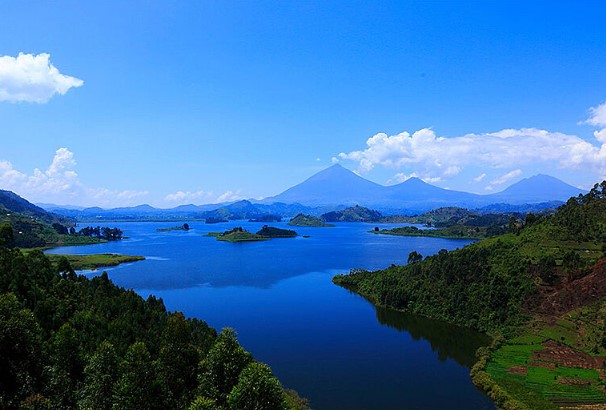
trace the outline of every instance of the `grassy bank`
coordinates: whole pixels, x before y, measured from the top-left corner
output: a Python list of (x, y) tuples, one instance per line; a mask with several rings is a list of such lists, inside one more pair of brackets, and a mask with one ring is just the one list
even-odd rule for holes
[(74, 270), (93, 270), (101, 267), (116, 266), (120, 264), (144, 260), (144, 256), (136, 256), (113, 254), (102, 254), (80, 255), (71, 255), (47, 254), (50, 260), (55, 263), (61, 258), (65, 256)]

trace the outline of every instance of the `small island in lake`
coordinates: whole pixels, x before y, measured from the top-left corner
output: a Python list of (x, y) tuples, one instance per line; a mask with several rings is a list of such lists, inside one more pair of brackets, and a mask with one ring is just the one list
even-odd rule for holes
[(254, 234), (246, 230), (241, 227), (237, 227), (230, 230), (223, 232), (210, 232), (205, 235), (206, 236), (216, 237), (215, 238), (220, 241), (233, 242), (240, 242), (263, 241), (268, 240), (269, 238)]
[(294, 237), (298, 236), (297, 232), (292, 230), (282, 229), (265, 225), (264, 225), (262, 229), (255, 234), (268, 238), (287, 238)]
[(266, 225), (256, 233), (252, 233), (240, 227), (233, 228), (224, 232), (208, 232), (205, 236), (215, 237), (217, 240), (229, 242), (240, 242), (263, 241), (275, 238), (289, 238), (298, 236), (297, 232), (290, 230), (288, 230), (272, 227)]
[(299, 226), (320, 227), (333, 227), (334, 225), (326, 223), (324, 219), (300, 213), (293, 218), (288, 222), (288, 225), (293, 226)]
[(186, 223), (182, 224), (184, 225), (173, 226), (175, 227), (163, 228), (159, 228), (155, 230), (159, 232), (179, 231), (188, 231), (190, 230), (190, 226)]

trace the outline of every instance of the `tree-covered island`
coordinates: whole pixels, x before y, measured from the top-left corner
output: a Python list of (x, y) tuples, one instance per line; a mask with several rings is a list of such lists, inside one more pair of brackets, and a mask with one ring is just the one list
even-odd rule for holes
[(182, 231), (188, 231), (191, 229), (188, 223), (184, 223), (183, 225), (179, 225), (171, 227), (165, 228), (160, 228), (156, 229), (156, 231), (161, 232)]
[(327, 224), (325, 220), (320, 217), (316, 217), (300, 213), (291, 219), (288, 223), (288, 225), (293, 226), (297, 226), (320, 227), (332, 227), (335, 225)]
[(211, 232), (204, 235), (214, 237), (218, 240), (229, 242), (240, 242), (263, 241), (275, 238), (290, 238), (298, 236), (297, 231), (282, 229), (265, 225), (256, 233), (252, 233), (246, 230), (241, 227), (237, 227), (223, 232)]

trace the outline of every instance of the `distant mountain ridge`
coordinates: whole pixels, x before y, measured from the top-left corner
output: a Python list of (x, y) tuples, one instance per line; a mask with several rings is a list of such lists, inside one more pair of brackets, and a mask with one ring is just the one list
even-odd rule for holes
[(564, 201), (570, 197), (586, 192), (552, 177), (544, 175), (539, 175), (519, 181), (501, 192), (487, 195), (482, 195), (440, 188), (427, 183), (418, 178), (411, 178), (397, 185), (383, 186), (367, 180), (337, 164), (321, 171), (299, 184), (275, 196), (267, 198), (262, 203), (282, 202), (289, 203), (290, 201), (317, 206), (342, 205), (360, 205), (380, 209), (406, 209), (414, 211), (424, 211), (446, 206), (460, 206), (470, 208), (478, 208), (497, 203), (514, 204), (526, 204), (556, 201)]
[(74, 207), (48, 207), (56, 213), (81, 220), (139, 220), (172, 219), (177, 220), (214, 218), (227, 219), (251, 219), (270, 214), (285, 216), (292, 216), (302, 213), (318, 216), (328, 212), (341, 210), (357, 205), (380, 211), (385, 215), (402, 214), (411, 215), (420, 213), (433, 209), (452, 206), (473, 209), (485, 208), (489, 211), (521, 212), (525, 210), (537, 211), (549, 207), (556, 207), (569, 198), (586, 192), (548, 175), (537, 175), (520, 181), (497, 193), (482, 195), (459, 191), (444, 189), (427, 183), (418, 178), (411, 178), (397, 185), (385, 186), (369, 181), (338, 164), (336, 164), (313, 175), (304, 181), (288, 189), (277, 195), (260, 200), (244, 200), (226, 203), (201, 205), (181, 205), (171, 209), (160, 209), (147, 205), (109, 209), (93, 208), (78, 209)]

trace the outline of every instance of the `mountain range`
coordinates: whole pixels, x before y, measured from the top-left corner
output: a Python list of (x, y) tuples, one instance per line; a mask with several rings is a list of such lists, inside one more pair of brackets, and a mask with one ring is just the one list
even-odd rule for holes
[(203, 219), (211, 217), (229, 219), (248, 219), (270, 214), (285, 216), (293, 216), (301, 212), (314, 215), (320, 215), (330, 211), (341, 210), (356, 204), (378, 210), (386, 214), (405, 214), (409, 215), (447, 206), (453, 206), (475, 209), (489, 208), (493, 210), (503, 209), (509, 212), (521, 209), (538, 209), (557, 206), (572, 196), (576, 196), (584, 191), (551, 176), (539, 175), (524, 179), (497, 193), (484, 195), (445, 189), (427, 183), (417, 178), (411, 178), (397, 185), (385, 186), (367, 180), (340, 165), (335, 164), (277, 195), (260, 200), (245, 200), (227, 203), (202, 205), (183, 205), (170, 209), (160, 209), (145, 205), (133, 207), (116, 208), (107, 210), (96, 207), (82, 209), (44, 204), (45, 209), (70, 217), (82, 220), (171, 219)]
[(300, 183), (275, 196), (264, 199), (262, 203), (284, 202), (289, 203), (295, 202), (311, 206), (345, 205), (349, 206), (357, 204), (378, 209), (396, 209), (421, 211), (446, 206), (458, 206), (470, 208), (477, 208), (497, 203), (514, 204), (523, 204), (556, 201), (564, 201), (585, 191), (546, 175), (538, 175), (519, 181), (501, 192), (487, 195), (482, 195), (440, 188), (426, 183), (418, 178), (411, 178), (397, 185), (383, 186), (367, 180), (339, 165), (335, 164)]

